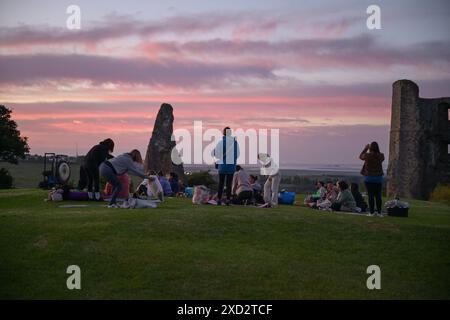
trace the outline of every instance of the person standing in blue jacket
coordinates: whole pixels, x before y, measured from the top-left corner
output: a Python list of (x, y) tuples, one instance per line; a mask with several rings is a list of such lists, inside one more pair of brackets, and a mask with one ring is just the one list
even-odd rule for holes
[(232, 184), (233, 176), (236, 170), (237, 159), (239, 156), (239, 146), (235, 138), (231, 134), (231, 129), (227, 126), (223, 131), (223, 138), (218, 143), (216, 147), (213, 151), (213, 155), (216, 160), (216, 166), (218, 170), (219, 175), (218, 198), (218, 205), (221, 205), (223, 191), (224, 185), (226, 188), (226, 205), (230, 205), (231, 198)]

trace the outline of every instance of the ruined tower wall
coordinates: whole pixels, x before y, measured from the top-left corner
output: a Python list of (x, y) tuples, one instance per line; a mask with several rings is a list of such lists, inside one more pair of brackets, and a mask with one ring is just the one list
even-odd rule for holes
[(447, 183), (447, 175), (450, 176), (448, 149), (449, 139), (448, 105), (450, 98), (426, 99), (419, 98), (419, 88), (415, 83), (409, 80), (398, 80), (393, 85), (390, 142), (390, 149), (387, 192), (389, 196), (395, 196), (422, 199), (427, 199), (437, 183)]
[[(418, 88), (416, 84), (411, 81), (401, 80), (394, 82), (393, 87), (390, 140), (388, 176), (388, 194), (403, 197), (417, 197), (415, 191), (420, 183), (418, 173), (420, 169), (418, 158), (418, 151), (421, 138), (421, 134), (418, 109), (416, 107), (418, 103)], [(411, 188), (408, 186), (415, 186)]]
[(419, 104), (419, 109), (423, 120), (422, 125), (426, 140), (422, 143), (420, 151), (420, 158), (423, 159), (423, 175), (422, 186), (424, 190), (422, 198), (427, 200), (432, 191), (438, 183), (446, 184), (450, 184), (450, 160), (448, 152), (448, 146), (450, 143), (450, 129), (448, 117), (448, 109), (450, 106), (450, 98), (439, 98), (437, 99), (420, 99)]

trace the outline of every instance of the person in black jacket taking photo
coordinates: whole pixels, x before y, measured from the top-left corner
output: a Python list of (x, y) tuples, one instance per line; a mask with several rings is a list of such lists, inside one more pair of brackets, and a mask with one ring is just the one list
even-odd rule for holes
[(109, 159), (114, 158), (111, 154), (114, 150), (114, 143), (112, 139), (108, 138), (91, 148), (84, 158), (84, 162), (83, 166), (87, 177), (87, 181), (88, 195), (90, 200), (100, 200), (101, 196), (99, 190), (99, 167), (102, 162)]

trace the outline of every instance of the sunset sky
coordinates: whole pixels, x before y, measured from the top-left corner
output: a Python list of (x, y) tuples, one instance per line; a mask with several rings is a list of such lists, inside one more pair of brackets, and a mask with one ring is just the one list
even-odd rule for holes
[[(85, 154), (92, 145), (109, 136), (116, 141), (116, 153), (136, 148), (145, 151), (159, 106), (164, 102), (174, 105), (175, 128), (191, 128), (194, 120), (201, 120), (206, 127), (222, 128), (227, 125), (233, 128), (280, 128), (281, 164), (304, 163), (339, 164), (356, 163), (358, 154), (366, 143), (378, 140), (384, 153), (388, 151), (388, 143), (392, 81), (405, 78), (415, 81), (419, 85), (421, 97), (450, 96), (450, 1), (241, 1), (136, 1), (36, 1), (0, 0), (0, 103), (12, 109), (22, 134), (28, 137), (32, 153), (57, 152), (75, 155), (77, 144), (79, 154)], [(366, 9), (371, 3), (381, 6), (381, 30), (369, 30), (366, 26)], [(81, 30), (66, 29), (66, 7), (73, 3), (81, 8)]]

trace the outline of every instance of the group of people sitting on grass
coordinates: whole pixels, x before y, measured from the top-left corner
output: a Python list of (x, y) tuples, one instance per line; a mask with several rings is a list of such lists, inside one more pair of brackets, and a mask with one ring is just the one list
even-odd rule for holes
[[(372, 142), (371, 144), (367, 144), (361, 153), (359, 157), (364, 163), (361, 173), (363, 176), (369, 202), (368, 206), (359, 190), (359, 184), (353, 183), (349, 186), (347, 182), (342, 180), (334, 184), (331, 182), (325, 183), (319, 180), (316, 185), (316, 192), (305, 199), (304, 203), (309, 207), (326, 210), (365, 213), (369, 208), (369, 215), (377, 214), (382, 217), (382, 192), (383, 174), (382, 163), (384, 160), (384, 154), (380, 152), (379, 147), (377, 142)], [(377, 211), (375, 214), (375, 205)]]
[[(129, 152), (113, 157), (114, 143), (112, 139), (106, 139), (90, 149), (80, 170), (80, 185), (83, 184), (81, 176), (85, 176), (89, 199), (97, 200), (101, 198), (99, 187), (101, 175), (111, 186), (111, 197), (109, 207), (117, 207), (117, 197), (123, 187), (119, 177), (127, 173), (138, 176), (144, 180), (142, 186), (146, 188), (147, 193), (161, 200), (165, 196), (177, 195), (183, 187), (175, 173), (170, 173), (169, 177), (165, 176), (163, 172), (154, 172), (144, 173), (143, 159), (139, 151), (135, 149)], [(259, 182), (257, 176), (248, 174), (237, 162), (239, 155), (239, 146), (235, 138), (231, 134), (231, 129), (227, 126), (223, 131), (223, 136), (212, 153), (216, 161), (219, 177), (218, 191), (215, 197), (217, 204), (262, 204), (266, 207), (278, 206), (278, 193), (281, 177), (278, 166), (272, 158), (266, 153), (258, 153), (258, 161), (261, 166), (260, 174), (267, 177), (263, 188)], [(367, 206), (356, 183), (352, 183), (350, 188), (346, 182), (341, 180), (335, 184), (318, 181), (316, 193), (308, 197), (305, 202), (309, 207), (337, 211), (366, 212)], [(374, 214), (376, 205), (377, 213), (381, 215), (381, 196), (383, 177), (382, 163), (384, 159), (377, 142), (373, 142), (365, 146), (359, 157), (364, 163), (361, 173), (364, 177), (364, 181), (368, 196), (370, 214)]]
[[(236, 170), (233, 176), (231, 187), (231, 198), (230, 202), (234, 204), (241, 205), (246, 205), (251, 204), (256, 205), (265, 203), (263, 190), (257, 175), (248, 174), (246, 170), (240, 165), (236, 165)], [(217, 195), (218, 201), (217, 199), (218, 205), (224, 201), (226, 204), (227, 198), (225, 197), (219, 198), (219, 195)], [(266, 194), (266, 200), (270, 197)]]
[(355, 212), (366, 212), (368, 206), (359, 190), (359, 186), (357, 183), (353, 183), (349, 186), (346, 181), (341, 180), (335, 184), (332, 182), (328, 182), (318, 181), (316, 184), (316, 193), (306, 197), (304, 203), (309, 207), (317, 209), (338, 211)]
[(157, 198), (162, 201), (166, 197), (170, 197), (179, 196), (180, 194), (184, 194), (184, 185), (179, 179), (176, 173), (172, 172), (167, 176), (160, 170), (157, 174), (154, 170), (150, 170), (148, 174), (148, 178), (144, 179), (142, 183), (138, 187), (136, 192), (135, 192), (138, 196), (151, 197)]
[[(174, 196), (183, 192), (184, 187), (175, 173), (171, 173), (167, 178), (163, 172), (144, 172), (143, 160), (139, 151), (135, 149), (129, 152), (114, 157), (110, 154), (114, 151), (114, 141), (108, 138), (91, 148), (84, 158), (84, 162), (80, 169), (80, 176), (79, 189), (81, 190), (87, 187), (88, 196), (90, 200), (101, 200), (100, 185), (100, 177), (104, 178), (110, 186), (111, 192), (109, 207), (117, 208), (117, 198), (124, 186), (121, 179), (126, 173), (142, 178), (143, 180), (136, 192), (150, 194), (161, 201), (164, 196)], [(223, 131), (223, 136), (212, 153), (213, 157), (217, 160), (216, 165), (219, 175), (219, 182), (218, 191), (215, 197), (218, 205), (234, 203), (236, 204), (261, 203), (269, 207), (278, 205), (278, 190), (281, 177), (278, 171), (278, 167), (268, 154), (262, 153), (258, 155), (258, 160), (261, 165), (261, 173), (268, 177), (262, 189), (257, 176), (248, 174), (242, 167), (236, 164), (239, 153), (239, 146), (235, 138), (231, 134), (231, 129), (227, 126)]]
[[(217, 196), (217, 204), (220, 205), (223, 203), (227, 205), (232, 203), (237, 204), (261, 203), (266, 207), (278, 206), (278, 193), (281, 177), (279, 170), (278, 165), (270, 155), (266, 153), (262, 153), (258, 154), (258, 161), (261, 167), (260, 174), (267, 177), (263, 189), (258, 181), (258, 177), (253, 175), (251, 176), (239, 165), (237, 165), (237, 161), (240, 151), (236, 138), (232, 136), (230, 127), (223, 128), (223, 136), (214, 149), (212, 155), (216, 160), (216, 166), (219, 176), (219, 180)], [(222, 196), (225, 188), (225, 197)]]

